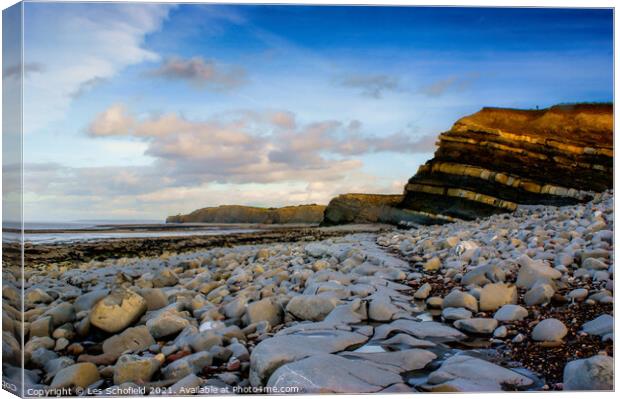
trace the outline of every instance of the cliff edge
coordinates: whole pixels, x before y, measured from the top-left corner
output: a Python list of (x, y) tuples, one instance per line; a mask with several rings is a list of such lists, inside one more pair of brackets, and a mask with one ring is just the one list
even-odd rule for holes
[(171, 216), (166, 219), (166, 223), (244, 223), (267, 224), (320, 223), (323, 219), (323, 214), (326, 206), (313, 204), (311, 205), (288, 206), (279, 208), (266, 208), (232, 205), (224, 205), (216, 207), (208, 207), (196, 210), (186, 215), (181, 215)]

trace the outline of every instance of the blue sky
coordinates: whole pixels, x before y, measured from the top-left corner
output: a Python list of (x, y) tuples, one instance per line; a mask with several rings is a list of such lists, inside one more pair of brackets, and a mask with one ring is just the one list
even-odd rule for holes
[(226, 6), (218, 5), (26, 3), (25, 14), (25, 218), (31, 220), (120, 219), (156, 219), (201, 207), (230, 203), (265, 206), (306, 203), (327, 203), (332, 196), (347, 192), (401, 193), (403, 185), (432, 154), (434, 138), (460, 118), (485, 106), (544, 107), (562, 102), (613, 101), (613, 18), (611, 10), (309, 6)]

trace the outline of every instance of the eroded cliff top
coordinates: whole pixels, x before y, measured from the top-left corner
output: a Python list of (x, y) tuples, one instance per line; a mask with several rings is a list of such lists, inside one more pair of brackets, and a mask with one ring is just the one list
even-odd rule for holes
[(476, 113), (459, 119), (450, 131), (455, 132), (478, 130), (489, 132), (496, 130), (504, 132), (560, 141), (561, 142), (567, 141), (598, 146), (613, 146), (613, 103), (579, 103), (571, 104), (556, 105), (546, 109), (532, 110), (486, 107)]
[(236, 205), (223, 205), (215, 207), (210, 207), (202, 208), (185, 215), (181, 215), (171, 216), (166, 219), (166, 223), (261, 223), (265, 224), (304, 223), (320, 223), (323, 217), (323, 213), (325, 209), (324, 205), (311, 204), (307, 205), (287, 206), (279, 208), (266, 208)]

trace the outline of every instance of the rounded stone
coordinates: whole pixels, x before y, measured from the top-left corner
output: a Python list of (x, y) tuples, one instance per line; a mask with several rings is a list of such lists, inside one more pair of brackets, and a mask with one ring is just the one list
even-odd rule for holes
[(146, 312), (147, 308), (146, 302), (140, 295), (128, 290), (116, 290), (111, 294), (97, 302), (90, 315), (90, 320), (91, 324), (109, 333), (116, 333), (126, 328), (138, 319)]
[(536, 341), (547, 341), (556, 342), (560, 341), (567, 335), (568, 331), (565, 325), (558, 319), (551, 318), (543, 320), (536, 325), (532, 331), (532, 338)]

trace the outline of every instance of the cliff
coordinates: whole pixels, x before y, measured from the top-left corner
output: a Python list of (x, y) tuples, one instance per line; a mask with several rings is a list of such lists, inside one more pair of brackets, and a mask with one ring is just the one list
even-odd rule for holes
[(519, 204), (567, 205), (590, 200), (595, 194), (613, 186), (613, 104), (576, 104), (555, 106), (540, 110), (526, 110), (487, 108), (457, 121), (449, 131), (441, 134), (438, 139), (438, 147), (433, 159), (422, 165), (406, 186), (404, 198), (399, 207), (434, 217), (468, 219), (515, 210)]
[(166, 219), (166, 223), (241, 223), (274, 224), (309, 223), (321, 223), (326, 206), (313, 204), (311, 205), (289, 206), (278, 208), (264, 208), (233, 205), (227, 205), (203, 208), (192, 212), (186, 215), (181, 215), (171, 216)]
[(352, 193), (340, 195), (332, 199), (325, 210), (324, 217), (322, 225), (331, 225), (353, 223), (392, 223), (394, 219), (394, 212), (397, 212), (396, 206), (402, 201), (403, 195), (354, 194)]

